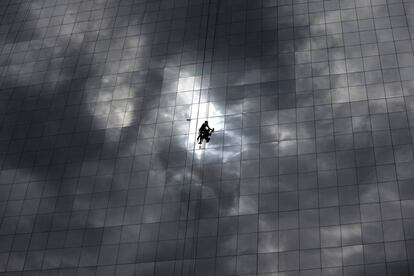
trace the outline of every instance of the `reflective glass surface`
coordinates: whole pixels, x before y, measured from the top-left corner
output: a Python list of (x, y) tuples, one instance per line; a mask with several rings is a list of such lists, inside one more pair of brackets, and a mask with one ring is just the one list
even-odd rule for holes
[[(66, 275), (215, 276), (238, 275), (295, 276), (414, 275), (414, 52), (414, 2), (407, 0), (25, 0), (1, 0), (0, 5), (0, 275)], [(208, 143), (197, 144), (198, 129), (205, 120), (214, 131)]]

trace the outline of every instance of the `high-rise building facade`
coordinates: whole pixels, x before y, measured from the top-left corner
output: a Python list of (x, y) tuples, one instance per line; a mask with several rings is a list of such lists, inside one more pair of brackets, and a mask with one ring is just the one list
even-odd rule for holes
[[(414, 54), (414, 2), (405, 0), (1, 0), (0, 10), (0, 275), (53, 275), (224, 276), (228, 275), (297, 276), (414, 276)], [(209, 143), (197, 144), (198, 128), (206, 120), (214, 130)]]

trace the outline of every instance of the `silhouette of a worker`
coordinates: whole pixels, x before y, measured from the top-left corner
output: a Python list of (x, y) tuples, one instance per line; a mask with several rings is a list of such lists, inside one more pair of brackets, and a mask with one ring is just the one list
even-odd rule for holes
[(201, 144), (203, 139), (206, 140), (207, 144), (209, 142), (210, 138), (209, 138), (214, 130), (214, 127), (213, 129), (209, 127), (208, 122), (209, 121), (205, 121), (201, 126), (199, 129), (199, 134), (197, 138), (197, 142), (198, 140), (200, 145)]

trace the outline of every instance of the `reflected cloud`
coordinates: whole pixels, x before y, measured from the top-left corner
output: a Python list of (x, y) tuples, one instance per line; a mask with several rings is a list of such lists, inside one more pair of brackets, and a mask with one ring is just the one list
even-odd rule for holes
[[(2, 63), (2, 88), (4, 92), (0, 99), (0, 118), (13, 128), (2, 130), (0, 137), (6, 146), (1, 145), (2, 177), (8, 197), (0, 197), (3, 234), (14, 234), (13, 226), (25, 232), (80, 229), (101, 231), (106, 236), (80, 249), (80, 266), (110, 265), (116, 262), (109, 257), (114, 248), (104, 247), (104, 241), (111, 240), (122, 247), (128, 242), (136, 243), (135, 257), (128, 262), (138, 264), (144, 275), (151, 275), (174, 257), (183, 264), (193, 259), (176, 248), (190, 247), (201, 220), (207, 217), (235, 218), (239, 233), (260, 230), (258, 248), (245, 251), (232, 235), (219, 236), (220, 255), (232, 257), (217, 259), (223, 274), (244, 273), (244, 267), (235, 261), (238, 249), (243, 253), (268, 253), (301, 250), (296, 243), (300, 234), (278, 234), (283, 227), (298, 228), (297, 208), (303, 208), (297, 198), (298, 181), (296, 173), (316, 173), (319, 185), (354, 184), (340, 178), (342, 170), (335, 163), (336, 139), (332, 147), (321, 139), (338, 135), (335, 114), (324, 107), (334, 104), (353, 104), (373, 96), (355, 74), (376, 63), (365, 62), (360, 47), (346, 47), (341, 21), (354, 19), (352, 12), (326, 11), (309, 17), (294, 15), (295, 24), (288, 20), (293, 8), (284, 5), (257, 7), (255, 3), (220, 3), (216, 29), (216, 38), (210, 41), (210, 35), (202, 65), (198, 51), (204, 35), (191, 21), (181, 21), (185, 10), (193, 11), (196, 7), (177, 4), (169, 11), (169, 4), (134, 3), (134, 8), (114, 0), (96, 2), (93, 10), (86, 9), (89, 4), (60, 4), (49, 12), (65, 21), (60, 28), (45, 29), (41, 20), (30, 31), (25, 24), (19, 37), (3, 36), (3, 51), (12, 53)], [(322, 266), (363, 265), (366, 251), (362, 244), (360, 225), (343, 225), (340, 230), (342, 244), (331, 244), (322, 253)], [(357, 204), (400, 200), (398, 182), (378, 182), (377, 177), (388, 181), (386, 172), (346, 166), (355, 169), (360, 190)], [(245, 217), (254, 218), (259, 213), (264, 186), (260, 183), (254, 193), (239, 195), (240, 181), (267, 175), (277, 178), (271, 190), (282, 198), (283, 221), (279, 221), (279, 210), (260, 214), (258, 221), (243, 222)], [(372, 136), (372, 115), (352, 116), (350, 150), (369, 148), (357, 134)], [(45, 268), (75, 267), (77, 263), (64, 251), (47, 248), (43, 262)], [(199, 126), (206, 119), (215, 130), (211, 142), (199, 147), (195, 140)], [(31, 252), (26, 256), (17, 254), (9, 256), (9, 263), (25, 263), (34, 269), (40, 269), (39, 256)], [(177, 235), (169, 237), (164, 243), (155, 244), (165, 221), (177, 223)], [(398, 180), (412, 179), (412, 162), (407, 160), (395, 166)], [(28, 21), (45, 8), (35, 1), (28, 7), (23, 4), (16, 16), (20, 18), (29, 11)], [(19, 197), (17, 184), (31, 183), (29, 195), (38, 200), (31, 213), (28, 199)], [(412, 203), (406, 199), (402, 204), (403, 214), (410, 216)], [(24, 129), (30, 123), (43, 124), (39, 129)], [(321, 235), (336, 239), (336, 235), (321, 229)], [(33, 144), (36, 158), (23, 146)], [(20, 221), (14, 221), (21, 210), (26, 210)], [(21, 267), (10, 265), (10, 270), (21, 271)], [(208, 256), (200, 246), (195, 251)], [(0, 260), (0, 271), (7, 270)], [(135, 224), (137, 229), (123, 230)], [(89, 12), (89, 22), (83, 19)], [(326, 177), (331, 172), (335, 179)], [(280, 266), (270, 272), (282, 270)]]

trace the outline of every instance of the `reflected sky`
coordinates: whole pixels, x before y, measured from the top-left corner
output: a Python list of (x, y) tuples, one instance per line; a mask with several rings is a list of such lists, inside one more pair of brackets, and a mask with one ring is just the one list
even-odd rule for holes
[[(85, 273), (81, 268), (90, 267), (96, 274), (143, 275), (197, 275), (252, 275), (262, 273), (292, 272), (338, 275), (349, 270), (370, 272), (371, 264), (387, 266), (386, 274), (407, 270), (411, 251), (411, 236), (413, 160), (411, 135), (412, 51), (407, 25), (411, 22), (410, 8), (398, 2), (369, 3), (365, 1), (346, 3), (332, 1), (293, 3), (281, 1), (228, 2), (109, 1), (38, 1), (1, 4), (0, 57), (1, 86), (0, 101), (0, 215), (0, 271), (44, 271), (55, 269), (68, 273)], [(196, 142), (198, 128), (206, 119), (215, 130), (210, 143), (200, 146)]]

